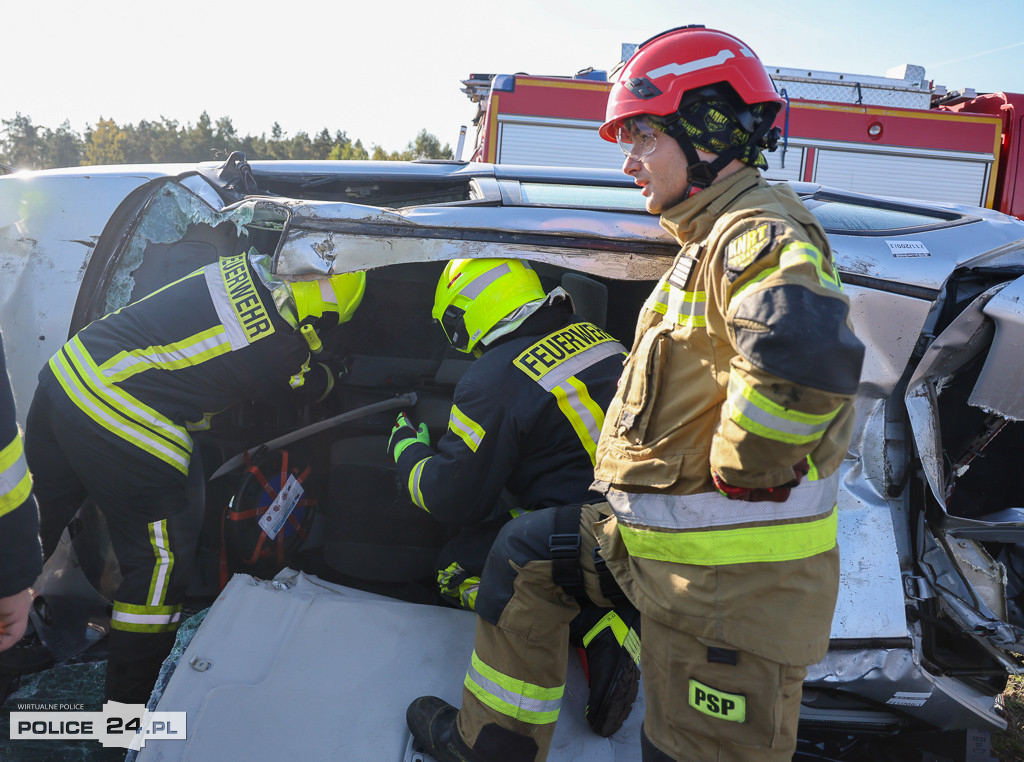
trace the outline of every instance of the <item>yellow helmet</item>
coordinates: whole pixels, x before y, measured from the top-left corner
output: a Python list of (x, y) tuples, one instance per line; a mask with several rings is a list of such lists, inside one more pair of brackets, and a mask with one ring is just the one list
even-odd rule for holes
[(364, 295), (366, 280), (365, 272), (344, 273), (321, 279), (309, 281), (296, 281), (288, 284), (294, 299), (298, 320), (302, 322), (309, 318), (320, 318), (326, 313), (337, 313), (339, 323), (344, 323), (350, 319), (359, 305)]
[(449, 342), (458, 350), (467, 353), (472, 352), (480, 340), (502, 319), (523, 305), (546, 296), (537, 275), (526, 262), (514, 259), (460, 259), (450, 261), (445, 268), (437, 285), (432, 313), (434, 319), (439, 321)]

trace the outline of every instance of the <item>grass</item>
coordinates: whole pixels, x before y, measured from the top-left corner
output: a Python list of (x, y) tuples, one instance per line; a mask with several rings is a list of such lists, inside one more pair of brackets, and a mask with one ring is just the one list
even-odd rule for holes
[(1024, 677), (1011, 677), (1003, 695), (1005, 708), (1005, 715), (1008, 725), (1007, 730), (1001, 733), (992, 734), (992, 755), (1000, 762), (1024, 762)]

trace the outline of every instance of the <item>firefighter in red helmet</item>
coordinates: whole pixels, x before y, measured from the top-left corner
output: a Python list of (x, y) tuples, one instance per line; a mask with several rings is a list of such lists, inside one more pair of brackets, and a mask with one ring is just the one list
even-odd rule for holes
[[(640, 741), (644, 761), (789, 761), (793, 756), (805, 667), (825, 656), (838, 588), (837, 505), (839, 470), (849, 443), (864, 348), (851, 329), (848, 304), (823, 229), (787, 185), (768, 185), (759, 172), (778, 135), (772, 124), (782, 102), (758, 57), (735, 36), (701, 27), (684, 27), (663, 33), (639, 46), (611, 90), (602, 138), (618, 142), (627, 156), (622, 169), (640, 185), (647, 207), (680, 242), (680, 253), (654, 289), (639, 316), (635, 339), (598, 442), (594, 486), (607, 500), (582, 510), (579, 559), (587, 595), (600, 603), (602, 566), (641, 613), (643, 682), (647, 709)], [(480, 585), (505, 585), (514, 591), (499, 628), (480, 620), (460, 710), (433, 696), (416, 699), (406, 713), (413, 735), (440, 760), (543, 760), (548, 753), (566, 678), (560, 649), (536, 647), (563, 639), (573, 612), (545, 567), (542, 538), (521, 519), (498, 535)], [(512, 547), (519, 553), (515, 567), (501, 560)]]

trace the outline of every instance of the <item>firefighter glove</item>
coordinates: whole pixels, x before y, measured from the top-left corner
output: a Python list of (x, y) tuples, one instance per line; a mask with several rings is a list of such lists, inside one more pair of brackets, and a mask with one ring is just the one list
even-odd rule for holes
[(792, 489), (800, 484), (802, 477), (809, 472), (809, 463), (806, 457), (793, 467), (794, 479), (779, 486), (763, 488), (762, 487), (750, 488), (729, 485), (713, 468), (711, 472), (712, 479), (718, 492), (726, 498), (751, 502), (763, 501), (778, 502), (785, 502), (788, 498)]
[(424, 422), (416, 428), (405, 413), (400, 413), (397, 418), (388, 441), (387, 451), (396, 463), (404, 450), (413, 443), (418, 442), (429, 446), (429, 436), (427, 426)]

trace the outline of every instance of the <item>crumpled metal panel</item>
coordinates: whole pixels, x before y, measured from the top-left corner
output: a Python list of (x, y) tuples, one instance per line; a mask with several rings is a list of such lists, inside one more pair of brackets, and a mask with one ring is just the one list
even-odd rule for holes
[(965, 632), (975, 635), (980, 643), (1011, 672), (1020, 672), (1022, 668), (1013, 660), (1002, 653), (1002, 649), (1023, 653), (1024, 634), (1016, 627), (1002, 620), (1006, 617), (1005, 584), (1005, 572), (1002, 566), (992, 559), (980, 544), (973, 541), (951, 537), (937, 538), (927, 530), (923, 538), (924, 546), (920, 561), (921, 569), (945, 611)]
[(284, 279), (299, 280), (320, 277), (329, 273), (368, 269), (398, 263), (448, 260), (454, 258), (485, 257), (537, 258), (585, 272), (621, 279), (655, 280), (669, 267), (678, 247), (659, 225), (655, 216), (543, 208), (414, 207), (398, 210), (342, 203), (279, 201), (289, 218), (275, 257), (274, 273)]
[[(831, 650), (821, 662), (810, 666), (805, 680), (803, 716), (813, 714), (819, 701), (818, 690), (823, 698), (838, 690), (839, 696), (850, 695), (866, 698), (868, 705), (889, 707), (894, 714), (912, 717), (938, 729), (979, 728), (1006, 729), (1006, 722), (995, 710), (993, 698), (949, 677), (932, 675), (920, 663), (917, 649), (904, 648)], [(836, 730), (842, 727), (845, 712), (834, 709), (824, 714)], [(850, 710), (848, 721), (853, 722), (863, 718), (863, 714)]]
[(1005, 286), (982, 307), (983, 313), (995, 323), (995, 334), (983, 369), (968, 400), (968, 404), (1013, 420), (1024, 420), (1024, 385), (1018, 382), (1024, 337), (1024, 276)]
[(938, 398), (944, 383), (977, 356), (988, 349), (994, 331), (992, 322), (983, 315), (983, 308), (1006, 284), (1000, 284), (981, 294), (953, 320), (951, 324), (931, 343), (910, 379), (905, 396), (906, 406), (925, 475), (934, 496), (945, 511), (946, 504), (946, 488), (943, 467), (944, 460), (939, 421)]

